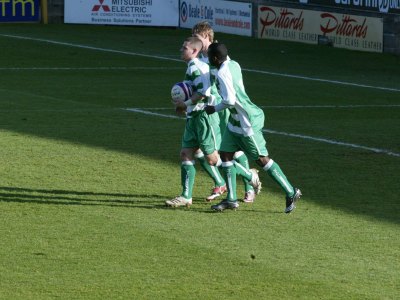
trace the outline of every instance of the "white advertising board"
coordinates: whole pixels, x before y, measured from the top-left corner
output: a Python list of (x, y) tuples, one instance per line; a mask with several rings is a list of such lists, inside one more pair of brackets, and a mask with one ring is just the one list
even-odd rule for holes
[(65, 23), (91, 24), (124, 25), (155, 26), (170, 26), (177, 27), (179, 24), (179, 0), (65, 0), (64, 17)]
[(383, 19), (379, 18), (342, 14), (320, 11), (316, 11), (269, 6), (262, 5), (258, 7), (258, 37), (261, 38), (301, 42), (313, 44), (318, 44), (319, 38), (324, 37), (330, 40), (334, 47), (373, 52), (383, 52)]
[(191, 28), (200, 21), (206, 21), (210, 23), (214, 31), (239, 35), (248, 36), (252, 36), (252, 4), (248, 3), (228, 1), (210, 0), (181, 0), (180, 9), (180, 27), (185, 28)]

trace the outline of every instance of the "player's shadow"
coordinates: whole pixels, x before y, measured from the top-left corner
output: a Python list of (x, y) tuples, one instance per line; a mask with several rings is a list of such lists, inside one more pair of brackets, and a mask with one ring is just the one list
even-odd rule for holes
[(57, 190), (41, 189), (36, 189), (13, 187), (0, 187), (0, 201), (5, 202), (28, 203), (60, 205), (83, 205), (100, 206), (123, 207), (129, 207), (153, 209), (154, 208), (163, 208), (164, 206), (165, 195), (147, 194), (136, 194), (114, 193), (104, 193), (84, 191)]
[[(173, 211), (175, 208), (166, 207), (165, 204), (166, 195), (148, 194), (105, 193), (84, 191), (56, 190), (44, 189), (37, 189), (14, 187), (0, 187), (0, 202), (27, 203), (45, 205), (71, 205), (94, 206), (103, 206), (127, 208), (162, 209), (169, 209)], [(193, 198), (194, 205), (189, 208), (178, 208), (198, 213), (216, 213), (210, 208), (211, 203), (205, 202), (203, 198)], [(253, 209), (245, 211), (264, 213), (266, 212), (262, 210), (258, 210)]]

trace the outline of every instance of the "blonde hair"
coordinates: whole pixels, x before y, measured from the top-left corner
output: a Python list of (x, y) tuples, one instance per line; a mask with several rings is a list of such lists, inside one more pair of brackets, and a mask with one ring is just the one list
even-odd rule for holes
[(192, 33), (193, 35), (198, 34), (205, 38), (208, 37), (209, 41), (212, 43), (214, 40), (214, 32), (210, 24), (206, 21), (204, 21), (197, 23), (192, 29)]

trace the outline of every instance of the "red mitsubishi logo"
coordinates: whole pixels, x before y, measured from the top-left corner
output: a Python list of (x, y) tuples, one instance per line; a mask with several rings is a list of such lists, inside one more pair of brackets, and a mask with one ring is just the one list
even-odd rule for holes
[(109, 6), (107, 5), (103, 5), (104, 0), (99, 0), (100, 5), (94, 5), (93, 9), (91, 10), (94, 12), (96, 12), (100, 10), (101, 7), (105, 12), (109, 12), (110, 10)]

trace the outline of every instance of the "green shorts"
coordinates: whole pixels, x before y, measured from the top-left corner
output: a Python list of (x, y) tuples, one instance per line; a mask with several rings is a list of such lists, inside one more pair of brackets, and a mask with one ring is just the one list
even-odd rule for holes
[(207, 115), (203, 110), (202, 112), (196, 113), (196, 115), (191, 118), (187, 118), (184, 132), (182, 140), (182, 148), (200, 148), (206, 156), (216, 151), (218, 152), (221, 141), (221, 137), (217, 119), (211, 115)]
[(227, 128), (229, 117), (230, 113), (228, 109), (225, 109), (218, 112), (219, 118), (219, 124), (221, 135), (223, 136), (224, 133)]
[(230, 152), (232, 153), (241, 150), (252, 160), (258, 160), (260, 156), (268, 156), (268, 152), (266, 146), (266, 142), (264, 138), (263, 134), (261, 130), (255, 132), (253, 136), (246, 137), (242, 135), (234, 133), (227, 128), (224, 133), (221, 144), (220, 151), (223, 152)]

